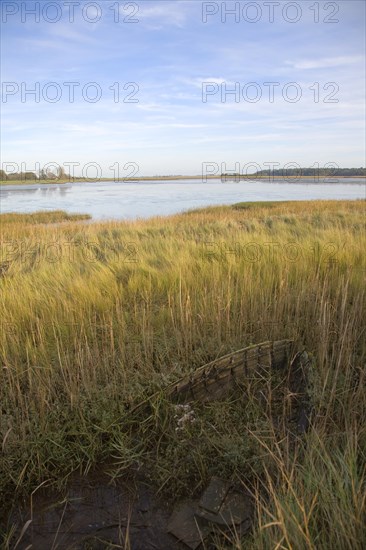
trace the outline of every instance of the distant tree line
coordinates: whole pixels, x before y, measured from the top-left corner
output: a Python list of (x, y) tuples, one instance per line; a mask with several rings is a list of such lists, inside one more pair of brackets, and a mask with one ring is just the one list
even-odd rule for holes
[(39, 180), (34, 172), (22, 172), (16, 173), (6, 174), (4, 170), (0, 170), (0, 179), (1, 181), (22, 180), (28, 180), (30, 181)]
[(286, 178), (306, 176), (315, 178), (319, 177), (323, 178), (340, 177), (345, 177), (366, 176), (366, 168), (343, 168), (330, 167), (326, 168), (293, 168), (287, 169), (265, 170), (258, 171), (252, 174), (224, 173), (221, 175), (222, 179), (232, 179), (239, 180), (243, 178), (271, 177), (270, 176)]
[(59, 167), (53, 170), (49, 168), (40, 170), (38, 175), (34, 172), (30, 171), (22, 172), (15, 172), (7, 174), (4, 170), (0, 169), (0, 181), (14, 181), (16, 180), (27, 181), (54, 180), (71, 179), (70, 175), (66, 173), (63, 167), (59, 166)]
[(255, 175), (262, 176), (269, 176), (271, 175), (284, 177), (289, 176), (295, 176), (330, 177), (337, 176), (341, 177), (354, 176), (366, 176), (366, 168), (343, 168), (329, 167), (327, 168), (299, 168), (287, 169), (269, 170), (257, 171)]

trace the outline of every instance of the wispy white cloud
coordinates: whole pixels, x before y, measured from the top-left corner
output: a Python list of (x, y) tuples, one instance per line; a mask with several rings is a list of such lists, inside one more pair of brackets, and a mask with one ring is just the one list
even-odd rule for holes
[(298, 69), (308, 70), (313, 69), (332, 68), (339, 67), (347, 65), (352, 65), (358, 63), (364, 63), (365, 57), (358, 55), (352, 56), (340, 56), (336, 57), (324, 58), (309, 59), (298, 61), (293, 62), (291, 61), (287, 61), (286, 64)]
[(152, 2), (140, 4), (140, 8), (137, 17), (142, 24), (148, 24), (157, 29), (167, 25), (172, 25), (181, 28), (185, 26), (188, 18), (187, 1), (171, 1), (169, 0), (160, 2), (152, 3)]

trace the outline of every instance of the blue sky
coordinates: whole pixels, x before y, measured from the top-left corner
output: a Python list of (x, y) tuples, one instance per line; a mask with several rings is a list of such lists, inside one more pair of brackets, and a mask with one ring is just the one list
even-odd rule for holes
[[(203, 2), (192, 0), (75, 2), (73, 18), (70, 11), (70, 2), (39, 2), (39, 22), (27, 11), (36, 8), (37, 2), (10, 2), (2, 0), (2, 100), (2, 162), (24, 163), (31, 171), (37, 162), (42, 166), (48, 162), (80, 162), (75, 175), (88, 163), (98, 162), (105, 176), (112, 176), (111, 166), (119, 163), (122, 176), (125, 163), (137, 163), (140, 175), (201, 174), (203, 163), (212, 163), (232, 169), (254, 163), (265, 169), (265, 163), (278, 162), (280, 167), (292, 162), (307, 166), (335, 163), (342, 167), (365, 166), (365, 2), (348, 0), (333, 2), (270, 2), (272, 9), (264, 2), (240, 2), (236, 19), (224, 12), (235, 7), (235, 2)], [(82, 89), (94, 81), (102, 95), (98, 102), (88, 102), (82, 95)], [(69, 101), (69, 88), (64, 82), (76, 83), (74, 102)], [(39, 102), (25, 91), (38, 85), (40, 92)], [(203, 103), (202, 92), (206, 82), (212, 92)], [(221, 94), (225, 87), (239, 91), (239, 96)], [(286, 91), (290, 100), (300, 89), (301, 97), (298, 102), (284, 100)], [(86, 91), (92, 101), (98, 89), (91, 85)], [(275, 83), (273, 102), (269, 100), (269, 83)], [(113, 100), (116, 88), (119, 82), (120, 96), (118, 103)], [(136, 102), (122, 102), (133, 91)], [(62, 93), (59, 101), (51, 102), (57, 90)], [(262, 97), (254, 103), (254, 93), (261, 93)], [(119, 22), (115, 21), (117, 4), (119, 8)], [(135, 83), (124, 90), (125, 83)], [(285, 86), (296, 82), (296, 88)], [(123, 19), (136, 19), (134, 24)]]

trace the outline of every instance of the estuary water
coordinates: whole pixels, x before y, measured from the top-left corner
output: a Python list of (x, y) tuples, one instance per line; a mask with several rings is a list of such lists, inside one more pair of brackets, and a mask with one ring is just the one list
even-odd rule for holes
[(338, 183), (318, 182), (297, 182), (289, 183), (282, 180), (272, 181), (249, 180), (240, 182), (223, 182), (219, 179), (204, 183), (200, 180), (170, 180), (131, 182), (121, 182), (99, 181), (94, 183), (40, 184), (0, 186), (0, 213), (19, 212), (17, 213), (31, 213), (37, 211), (65, 210), (69, 213), (88, 213), (95, 219), (124, 219), (145, 218), (158, 215), (167, 215), (181, 212), (191, 209), (215, 205), (227, 205), (239, 202), (332, 199), (366, 199), (366, 179), (339, 179)]

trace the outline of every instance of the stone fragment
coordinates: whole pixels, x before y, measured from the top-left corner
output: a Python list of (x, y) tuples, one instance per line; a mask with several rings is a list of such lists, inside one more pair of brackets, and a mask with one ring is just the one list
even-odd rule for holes
[(227, 481), (225, 481), (217, 477), (213, 477), (211, 480), (209, 485), (203, 494), (199, 503), (199, 506), (205, 510), (214, 514), (218, 513), (221, 507), (226, 496), (230, 486)]
[(247, 495), (237, 492), (229, 492), (224, 500), (220, 509), (216, 514), (197, 506), (196, 515), (210, 522), (223, 526), (239, 525), (246, 520), (250, 520), (252, 513), (252, 506), (249, 498)]
[(212, 530), (212, 527), (202, 518), (196, 517), (196, 508), (194, 504), (190, 502), (186, 502), (173, 512), (168, 524), (168, 532), (174, 535), (179, 540), (184, 543), (190, 548), (194, 550), (202, 543)]

